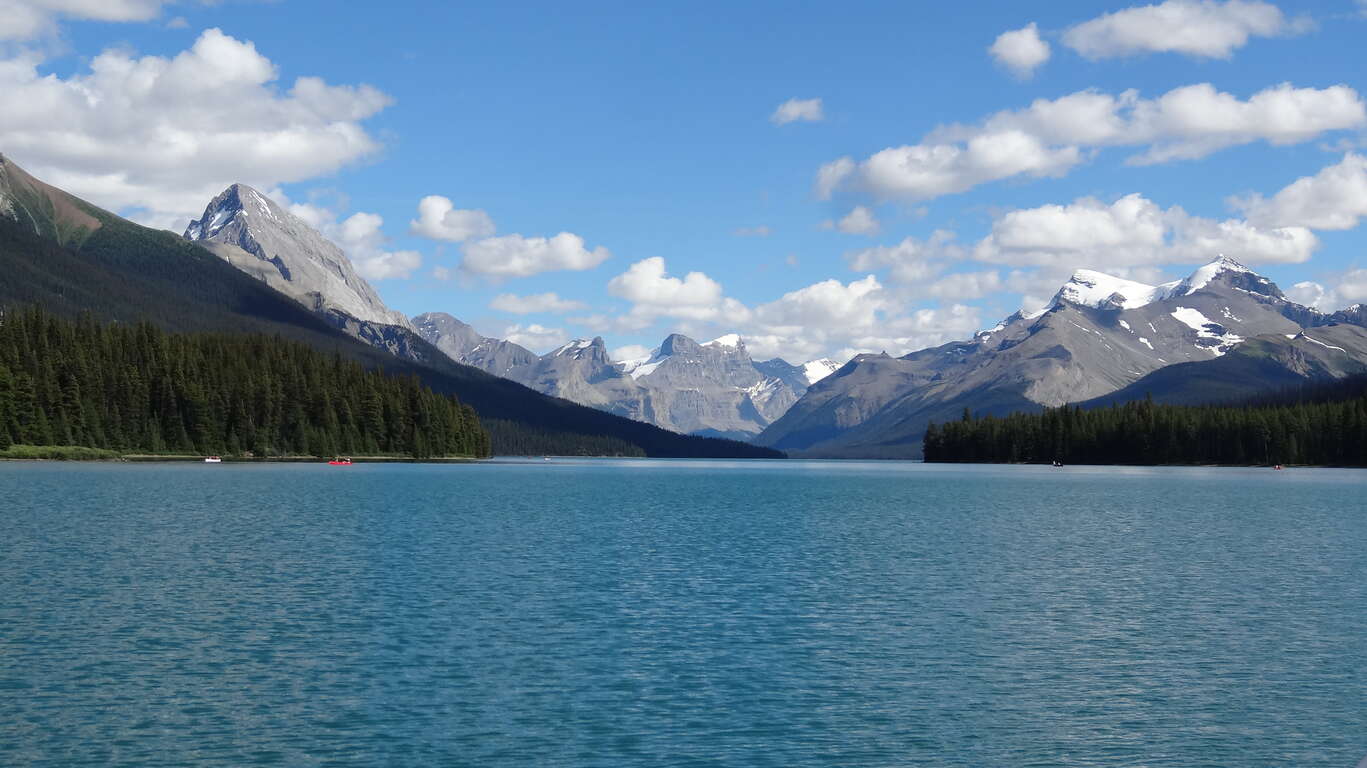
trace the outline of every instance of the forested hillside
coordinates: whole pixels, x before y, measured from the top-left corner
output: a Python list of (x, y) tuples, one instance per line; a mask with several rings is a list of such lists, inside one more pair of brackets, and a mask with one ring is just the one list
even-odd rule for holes
[(782, 457), (780, 452), (743, 443), (681, 435), (537, 393), (521, 385), (457, 363), (414, 334), (413, 342), (427, 358), (425, 364), (401, 359), (349, 337), (306, 308), (199, 247), (172, 234), (142, 227), (72, 198), (64, 198), (99, 221), (101, 226), (78, 244), (62, 245), (0, 215), (0, 306), (26, 306), (34, 303), (71, 320), (88, 311), (98, 320), (130, 324), (147, 320), (168, 332), (240, 332), (279, 335), (325, 353), (337, 353), (366, 367), (399, 376), (416, 375), (437, 393), (455, 395), (486, 419), (494, 452), (504, 454), (645, 455), (664, 457)]
[(36, 308), (0, 313), (0, 450), (14, 444), (75, 445), (126, 452), (329, 456), (339, 454), (412, 456), (416, 458), (490, 455), (490, 441), (473, 409), (449, 395), (437, 394), (414, 376), (391, 376), (335, 354), (323, 353), (303, 344), (261, 334), (170, 334), (149, 323), (126, 325), (97, 323), (88, 316), (72, 322)]
[(1244, 405), (1224, 406), (1162, 406), (1146, 400), (1091, 410), (1075, 406), (1050, 408), (1038, 413), (1018, 413), (1003, 417), (965, 418), (929, 428), (923, 445), (927, 462), (996, 462), (1088, 464), (1217, 464), (1240, 465), (1302, 464), (1367, 467), (1367, 376), (1309, 387)]

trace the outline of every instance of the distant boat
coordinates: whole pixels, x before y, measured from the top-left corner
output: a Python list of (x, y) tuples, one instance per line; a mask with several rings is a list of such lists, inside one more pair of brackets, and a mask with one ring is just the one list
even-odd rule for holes
[(337, 466), (349, 466), (353, 463), (351, 457), (337, 457), (327, 463), (330, 465)]
[(222, 461), (221, 457), (217, 456), (211, 456), (204, 458), (204, 463), (221, 463)]

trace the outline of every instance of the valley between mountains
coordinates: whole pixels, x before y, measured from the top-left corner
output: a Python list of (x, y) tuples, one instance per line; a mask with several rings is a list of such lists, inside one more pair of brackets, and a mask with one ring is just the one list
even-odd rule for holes
[[(1184, 280), (1153, 286), (1079, 268), (1042, 312), (1014, 314), (971, 338), (898, 356), (864, 354), (847, 361), (754, 360), (737, 333), (701, 342), (676, 332), (642, 358), (613, 361), (603, 338), (577, 339), (541, 356), (508, 340), (486, 337), (450, 313), (435, 310), (409, 318), (389, 308), (337, 245), (266, 195), (236, 183), (214, 198), (179, 238), (139, 227), (34, 179), (11, 161), (0, 158), (0, 223), (9, 233), (2, 252), (9, 265), (0, 301), (39, 303), (62, 313), (89, 308), (112, 319), (155, 318), (171, 329), (236, 327), (276, 331), (398, 371), (410, 370), (469, 401), (492, 425), (496, 451), (538, 452), (580, 434), (579, 450), (609, 452), (629, 446), (651, 455), (779, 455), (842, 458), (919, 458), (926, 427), (971, 412), (978, 415), (1028, 411), (1070, 403), (1107, 404), (1142, 399), (1181, 404), (1235, 401), (1265, 392), (1367, 372), (1367, 311), (1359, 305), (1328, 315), (1289, 300), (1276, 285), (1239, 262), (1236, 254), (1217, 254)], [(98, 278), (120, 287), (98, 298)]]

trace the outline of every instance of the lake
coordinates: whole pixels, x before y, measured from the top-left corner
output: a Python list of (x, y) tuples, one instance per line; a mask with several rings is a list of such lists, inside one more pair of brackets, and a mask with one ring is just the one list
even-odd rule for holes
[(942, 466), (900, 463), (541, 460), (462, 465), (0, 464), (0, 765), (777, 766), (1354, 766), (1367, 752), (1367, 472), (1324, 469), (1175, 469)]

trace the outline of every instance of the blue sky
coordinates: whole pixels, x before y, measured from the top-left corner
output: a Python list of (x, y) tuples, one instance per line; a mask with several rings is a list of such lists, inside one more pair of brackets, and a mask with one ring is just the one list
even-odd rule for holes
[[(1367, 216), (1367, 115), (1362, 97), (1367, 6), (1351, 1), (1313, 3), (1171, 1), (1158, 5), (995, 2), (972, 6), (872, 2), (363, 4), (105, 0), (59, 4), (21, 0), (0, 35), (0, 149), (53, 183), (150, 224), (179, 229), (224, 185), (243, 180), (283, 199), (344, 246), (391, 306), (404, 312), (447, 311), (492, 334), (544, 351), (571, 337), (601, 335), (624, 355), (638, 354), (675, 330), (706, 338), (736, 329), (759, 357), (847, 356), (857, 351), (901, 352), (967, 335), (1022, 307), (1037, 308), (1075, 268), (1092, 268), (1151, 282), (1177, 278), (1221, 252), (1247, 262), (1305, 301), (1330, 309), (1367, 299), (1367, 252), (1358, 219)], [(410, 227), (430, 195), (447, 199), (429, 203), (429, 226)], [(837, 181), (826, 194), (817, 181), (823, 166)], [(790, 99), (789, 123), (775, 114)]]

